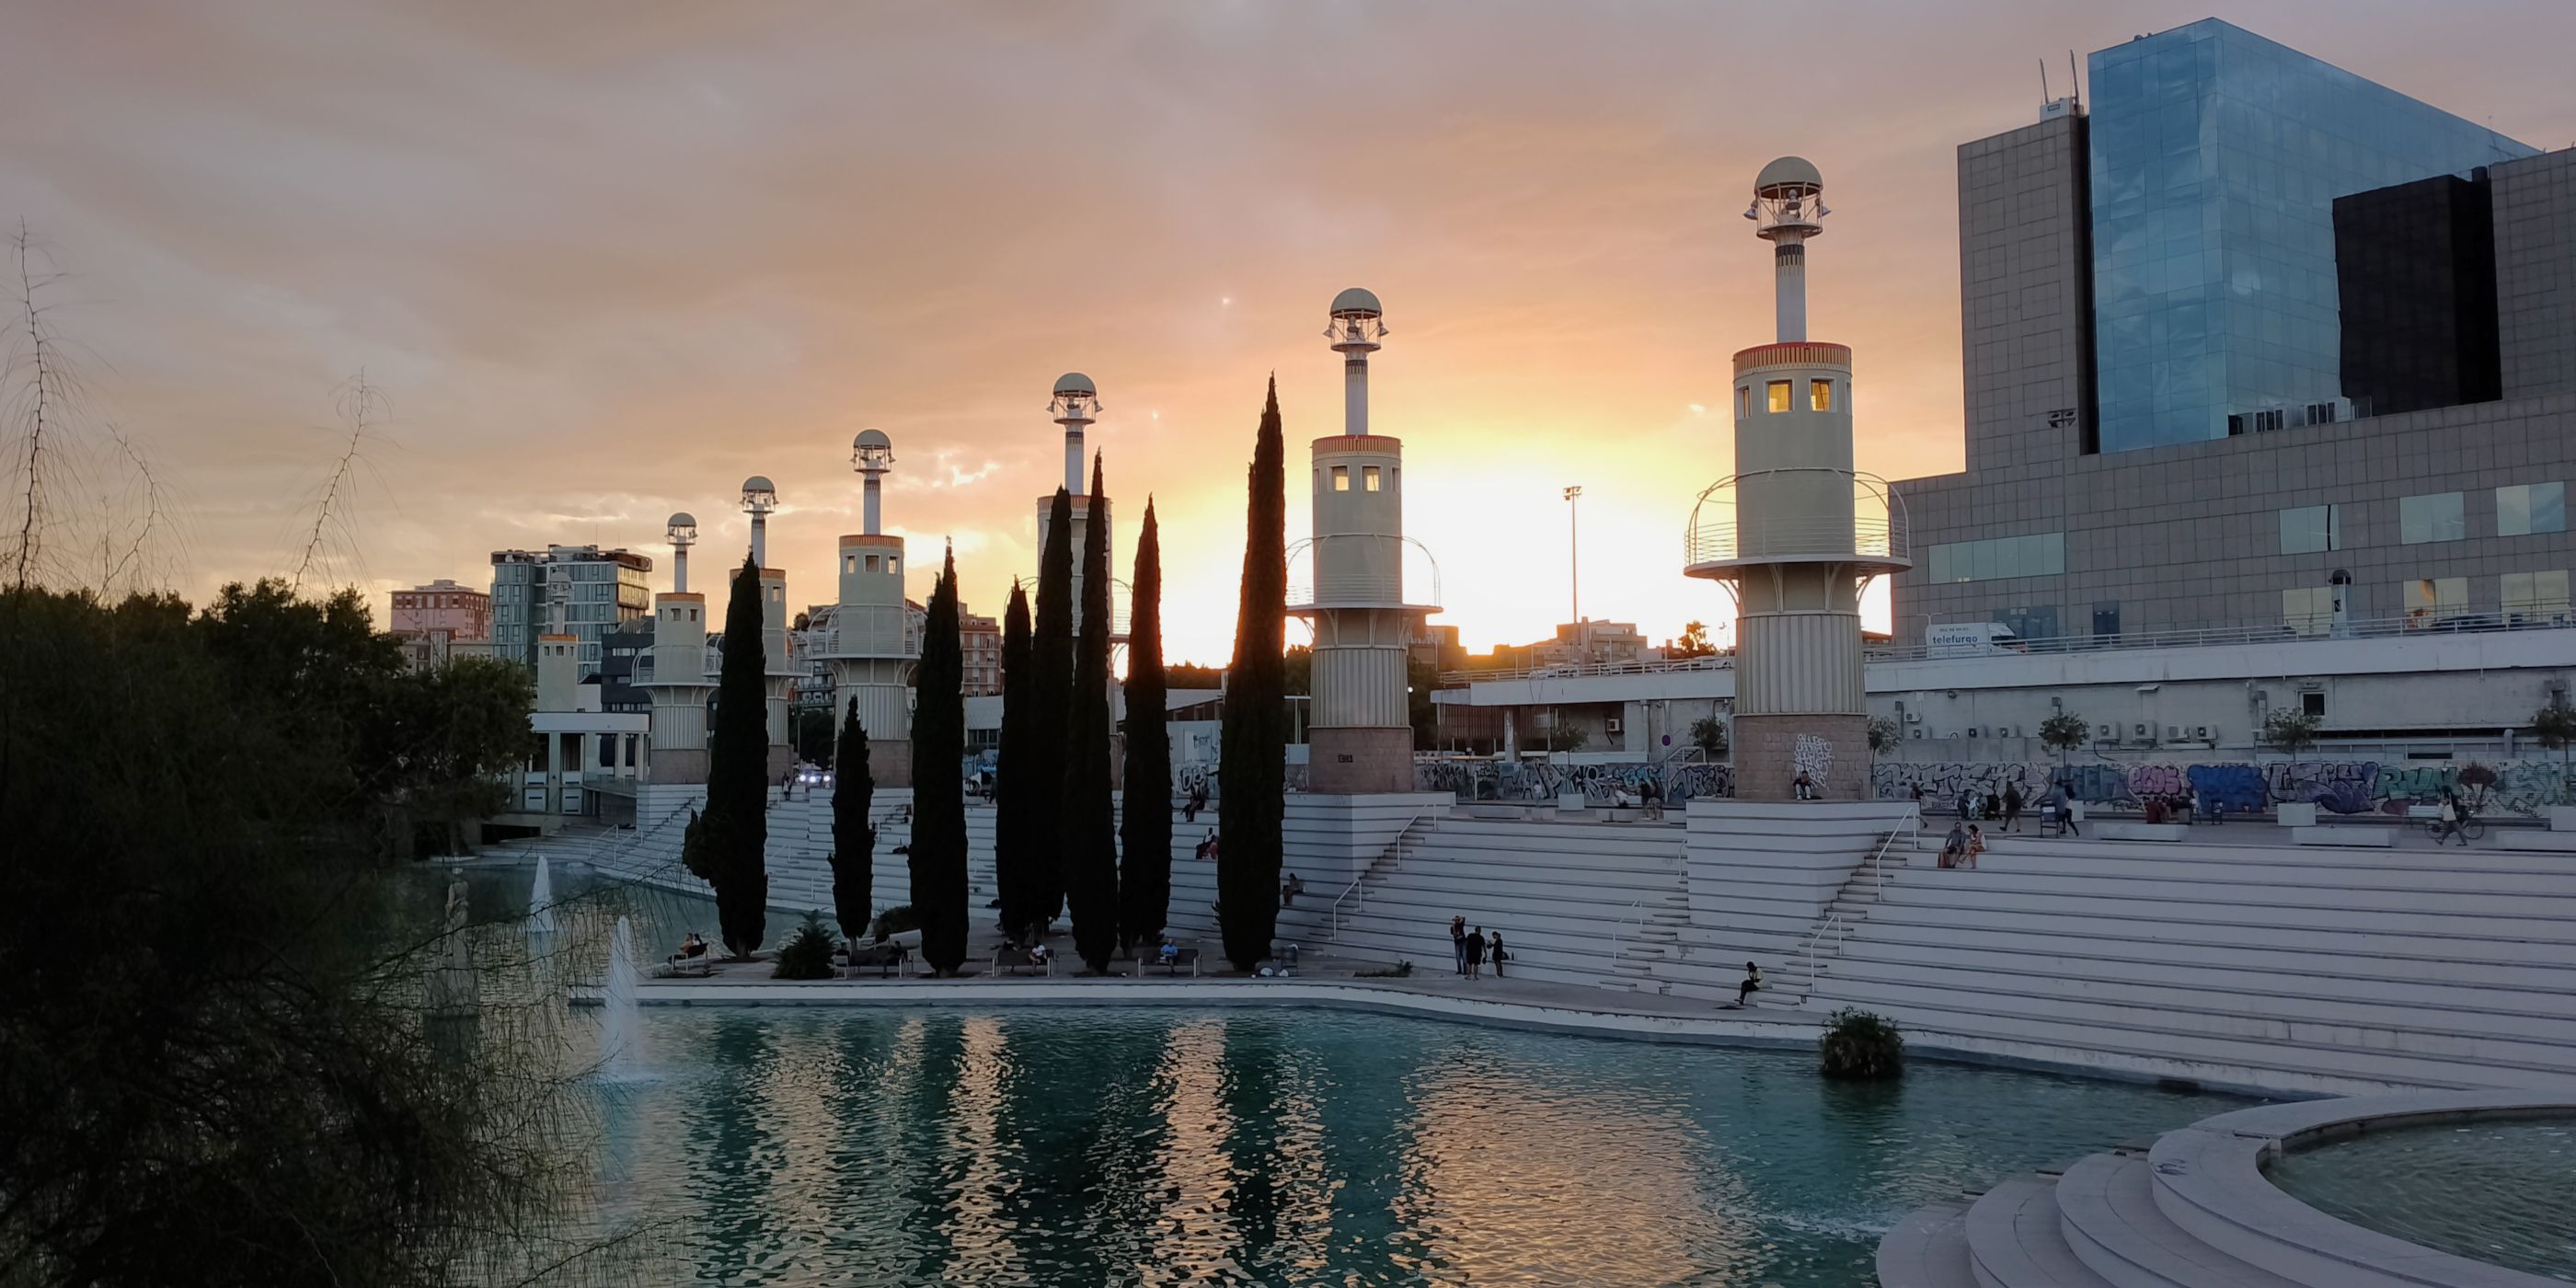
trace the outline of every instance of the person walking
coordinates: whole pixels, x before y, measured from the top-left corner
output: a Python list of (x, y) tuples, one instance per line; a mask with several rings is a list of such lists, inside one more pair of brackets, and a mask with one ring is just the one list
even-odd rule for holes
[(2017, 783), (2007, 783), (2002, 797), (2003, 815), (2003, 824), (1999, 831), (2017, 831), (2019, 818), (2026, 803)]
[(2435, 836), (2437, 847), (2446, 839), (2456, 838), (2463, 849), (2468, 847), (2465, 830), (2461, 827), (2463, 812), (2459, 797), (2454, 789), (2445, 787), (2439, 809), (2440, 827)]
[(1503, 963), (1510, 958), (1506, 951), (1503, 938), (1498, 931), (1490, 932), (1486, 956), (1492, 965), (1494, 974), (1499, 979), (1504, 977)]
[(1486, 945), (1483, 928), (1479, 925), (1464, 940), (1468, 976), (1471, 980), (1480, 978), (1486, 953)]
[(1467, 930), (1463, 916), (1455, 916), (1450, 926), (1457, 975), (1463, 978), (1468, 975), (1468, 950), (1466, 940)]
[(1752, 994), (1762, 989), (1764, 982), (1759, 968), (1756, 963), (1749, 961), (1745, 964), (1746, 974), (1739, 987), (1739, 998), (1736, 1005), (1739, 1010), (1747, 1005)]

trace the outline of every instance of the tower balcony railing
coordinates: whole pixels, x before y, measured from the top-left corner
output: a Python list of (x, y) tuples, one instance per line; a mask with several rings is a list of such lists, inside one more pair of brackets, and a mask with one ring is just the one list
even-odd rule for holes
[(1724, 520), (1699, 524), (1686, 533), (1686, 566), (1768, 558), (1811, 558), (1844, 555), (1873, 560), (1905, 559), (1909, 550), (1902, 524), (1880, 517), (1856, 517), (1847, 524), (1837, 519), (1814, 516), (1791, 516), (1754, 522)]
[[(1701, 493), (1685, 532), (1684, 568), (1696, 576), (1723, 576), (1736, 565), (1766, 561), (1858, 563), (1878, 572), (1911, 566), (1910, 527), (1902, 501), (1894, 497), (1885, 481), (1871, 474), (1820, 467), (1796, 467), (1741, 474), (1720, 480)], [(1741, 503), (1745, 488), (1759, 489), (1772, 504), (1761, 508), (1785, 512), (1747, 515)], [(1848, 510), (1828, 499), (1848, 495)], [(1812, 502), (1806, 510), (1791, 508), (1802, 497)]]
[[(1436, 612), (1441, 604), (1442, 585), (1439, 564), (1424, 544), (1413, 537), (1401, 537), (1401, 570), (1393, 573), (1344, 573), (1319, 577), (1315, 570), (1317, 538), (1306, 538), (1293, 542), (1286, 550), (1289, 578), (1284, 604), (1292, 611), (1311, 610), (1321, 606), (1396, 606)], [(1350, 534), (1373, 537), (1377, 534)]]

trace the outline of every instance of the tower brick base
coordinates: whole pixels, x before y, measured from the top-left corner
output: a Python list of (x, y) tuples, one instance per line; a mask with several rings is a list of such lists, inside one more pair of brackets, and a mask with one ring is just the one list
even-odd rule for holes
[(1788, 801), (1796, 799), (1794, 784), (1802, 763), (1808, 768), (1817, 798), (1845, 802), (1870, 799), (1870, 757), (1866, 715), (1753, 715), (1739, 714), (1733, 719), (1730, 758), (1734, 766), (1736, 798), (1751, 801)]
[(1404, 793), (1415, 791), (1410, 728), (1317, 728), (1310, 731), (1309, 792), (1328, 795), (1372, 795)]

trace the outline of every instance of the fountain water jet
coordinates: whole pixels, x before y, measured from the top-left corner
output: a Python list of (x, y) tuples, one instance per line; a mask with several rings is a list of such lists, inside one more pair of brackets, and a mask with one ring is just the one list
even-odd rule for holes
[(543, 855), (537, 861), (530, 899), (530, 912), (526, 928), (530, 934), (551, 934), (557, 930), (557, 921), (553, 905), (549, 864)]
[(628, 918), (620, 915), (615, 925), (602, 1003), (600, 1069), (603, 1077), (619, 1081), (633, 1076), (634, 1064), (633, 1040), (638, 1021), (638, 971), (635, 960), (632, 931)]

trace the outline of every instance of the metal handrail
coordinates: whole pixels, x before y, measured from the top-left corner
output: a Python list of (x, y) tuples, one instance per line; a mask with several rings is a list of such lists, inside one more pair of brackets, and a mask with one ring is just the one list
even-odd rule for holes
[(1630, 905), (1628, 912), (1634, 916), (1624, 915), (1615, 926), (1610, 961), (1614, 968), (1619, 959), (1619, 955), (1626, 931), (1631, 922), (1636, 923), (1642, 935), (1643, 922), (1647, 914), (1644, 908), (1646, 899), (1642, 897)]
[[(1871, 889), (1882, 896), (1885, 884), (1885, 857), (1901, 836), (1910, 842), (1919, 835), (1920, 817), (1919, 812), (1904, 827), (1892, 829), (1854, 875), (1866, 870), (1873, 875)], [(1807, 990), (1811, 994), (1821, 969), (1820, 946), (1823, 939), (1842, 919), (1841, 908), (1829, 905), (1824, 920), (1788, 961), (1794, 965), (1801, 957), (1807, 960)], [(1842, 890), (1838, 890), (1833, 903), (1842, 903)]]
[[(1956, 646), (1873, 644), (1864, 648), (1865, 661), (1878, 662), (1963, 659), (2014, 654), (2057, 654), (2157, 648), (2406, 637), (2433, 634), (2492, 634), (2576, 628), (2576, 615), (2472, 614), (2441, 618), (2418, 616), (2353, 621), (2313, 633), (2301, 633), (2280, 622), (2243, 625), (2033, 638), (1988, 645)], [(1482, 670), (1442, 671), (1439, 682), (1451, 687), (1484, 682), (1733, 668), (1731, 653), (1690, 658), (1607, 663), (1540, 664)]]
[(1719, 521), (1696, 525), (1685, 534), (1685, 566), (1754, 557), (1831, 554), (1862, 558), (1906, 558), (1910, 550), (1903, 523), (1859, 516), (1849, 521), (1791, 514), (1758, 522)]
[(1365, 908), (1365, 881), (1380, 870), (1381, 863), (1388, 872), (1401, 870), (1405, 841), (1412, 829), (1420, 824), (1424, 816), (1418, 815), (1406, 823), (1389, 843), (1334, 900), (1328, 907), (1328, 939), (1337, 943), (1343, 904), (1347, 901), (1354, 903), (1357, 908)]

